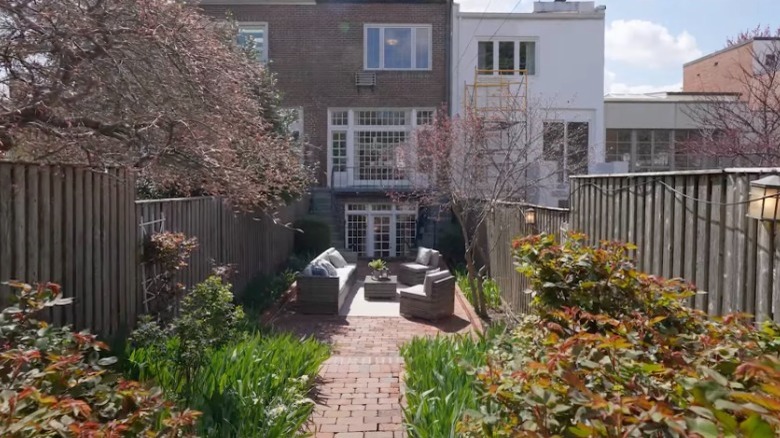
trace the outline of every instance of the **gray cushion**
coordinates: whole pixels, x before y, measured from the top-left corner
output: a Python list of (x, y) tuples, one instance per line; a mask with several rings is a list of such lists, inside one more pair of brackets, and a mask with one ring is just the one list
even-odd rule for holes
[(312, 264), (310, 263), (302, 270), (301, 275), (304, 276), (312, 276)]
[(418, 272), (425, 272), (431, 269), (430, 268), (430, 267), (426, 265), (422, 265), (417, 263), (406, 263), (401, 265), (403, 268), (409, 271)]
[(448, 277), (451, 275), (449, 271), (436, 271), (427, 273), (424, 282), (424, 289), (426, 293), (430, 293), (433, 283), (437, 281)]
[(337, 251), (334, 251), (328, 254), (327, 259), (335, 268), (342, 268), (348, 265), (343, 256)]
[(328, 272), (326, 268), (318, 263), (314, 263), (311, 267), (311, 275), (317, 277), (329, 277)]
[(428, 265), (431, 255), (431, 250), (427, 248), (421, 247), (418, 249), (418, 253), (415, 262), (422, 265)]
[(437, 268), (439, 267), (440, 257), (440, 253), (437, 251), (433, 250), (430, 257), (429, 261), (428, 266)]
[(424, 290), (423, 285), (416, 285), (400, 290), (401, 295), (405, 295), (409, 296), (413, 298), (422, 298), (427, 297)]
[(329, 278), (330, 277), (338, 277), (338, 273), (335, 267), (330, 261), (326, 260), (320, 260), (319, 265), (327, 270)]

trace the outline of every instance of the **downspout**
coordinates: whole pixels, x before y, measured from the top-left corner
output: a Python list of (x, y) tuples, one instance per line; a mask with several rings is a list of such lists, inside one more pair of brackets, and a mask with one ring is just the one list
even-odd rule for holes
[(446, 95), (444, 101), (447, 103), (449, 115), (453, 114), (451, 97), (452, 99), (452, 71), (453, 67), (452, 63), (453, 39), (453, 4), (454, 0), (447, 0), (447, 29), (445, 55), (446, 69), (445, 84)]

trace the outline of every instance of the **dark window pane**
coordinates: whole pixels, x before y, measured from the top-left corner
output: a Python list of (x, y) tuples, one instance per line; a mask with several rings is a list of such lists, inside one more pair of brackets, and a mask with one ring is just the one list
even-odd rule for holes
[(512, 70), (514, 70), (514, 42), (500, 42), (498, 47), (499, 51), (498, 55), (499, 59), (499, 69), (503, 71), (498, 73), (502, 74), (513, 74)]
[[(478, 42), (478, 70), (488, 70), (492, 71), (494, 69), (493, 42)], [(493, 72), (483, 72), (489, 74)]]
[(429, 68), (429, 58), (430, 50), (429, 29), (425, 28), (418, 28), (416, 31), (416, 63), (415, 68), (420, 69), (425, 69)]
[(384, 31), (384, 44), (385, 52), (384, 67), (390, 69), (408, 69), (412, 68), (412, 28), (386, 28)]
[(520, 42), (519, 51), (519, 69), (527, 70), (527, 74), (531, 75), (535, 75), (535, 54), (536, 46), (535, 42)]
[(377, 28), (369, 28), (367, 31), (366, 56), (367, 64), (367, 68), (380, 68), (380, 30)]
[(586, 122), (569, 122), (567, 128), (567, 174), (572, 175), (585, 173), (587, 172), (589, 141), (589, 124)]

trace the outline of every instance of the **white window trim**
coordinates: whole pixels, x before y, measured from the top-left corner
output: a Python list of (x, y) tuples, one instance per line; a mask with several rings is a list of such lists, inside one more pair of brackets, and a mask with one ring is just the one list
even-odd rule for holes
[[(364, 26), (363, 42), (364, 62), (364, 70), (369, 71), (432, 71), (433, 37), (432, 25), (428, 24), (397, 24), (375, 23), (366, 23)], [(421, 28), (428, 29), (428, 68), (384, 68), (384, 34), (385, 28), (412, 28), (412, 43), (411, 47), (412, 51), (411, 55), (412, 65), (416, 65), (416, 29)], [(380, 44), (379, 63), (380, 67), (376, 68), (368, 68), (368, 28), (379, 28), (379, 40)]]
[(260, 62), (267, 63), (269, 59), (270, 48), (269, 37), (269, 26), (268, 22), (254, 21), (247, 21), (243, 22), (238, 22), (238, 32), (255, 30), (263, 28), (264, 34), (264, 45)]
[[(534, 72), (524, 75), (531, 77), (538, 76), (540, 71), (539, 54), (539, 39), (534, 37), (519, 37), (521, 38), (509, 37), (505, 38), (499, 37), (478, 39), (476, 47), (477, 53), (477, 68), (479, 61), (479, 43), (483, 43), (487, 42), (492, 43), (493, 55), (493, 73), (480, 73), (480, 76), (498, 76), (497, 68), (499, 63), (499, 42), (514, 42), (514, 49), (513, 70), (519, 70), (520, 56), (520, 43), (527, 42), (534, 42)], [(518, 77), (522, 75), (516, 73), (512, 75), (503, 75), (501, 76)]]
[[(366, 107), (354, 108), (333, 107), (328, 109), (327, 114), (327, 181), (328, 187), (332, 187), (333, 182), (330, 180), (333, 170), (333, 132), (346, 132), (346, 152), (347, 156), (346, 165), (346, 169), (354, 169), (358, 165), (354, 161), (355, 142), (354, 137), (356, 131), (363, 131), (386, 132), (392, 131), (397, 132), (406, 132), (409, 134), (417, 128), (417, 111), (436, 111), (436, 107), (428, 107), (410, 108), (406, 107), (398, 108), (387, 107), (375, 108)], [(357, 111), (406, 111), (408, 123), (404, 125), (357, 125)], [(332, 122), (332, 113), (342, 111), (347, 111), (347, 125), (334, 125)]]

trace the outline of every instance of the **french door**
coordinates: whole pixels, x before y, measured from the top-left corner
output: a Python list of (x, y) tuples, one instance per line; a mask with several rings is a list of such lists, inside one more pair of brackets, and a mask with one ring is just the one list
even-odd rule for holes
[(416, 206), (399, 206), (391, 204), (376, 204), (356, 203), (354, 204), (347, 204), (345, 214), (345, 243), (347, 248), (361, 256), (380, 258), (396, 257), (408, 253), (414, 245), (416, 228)]

